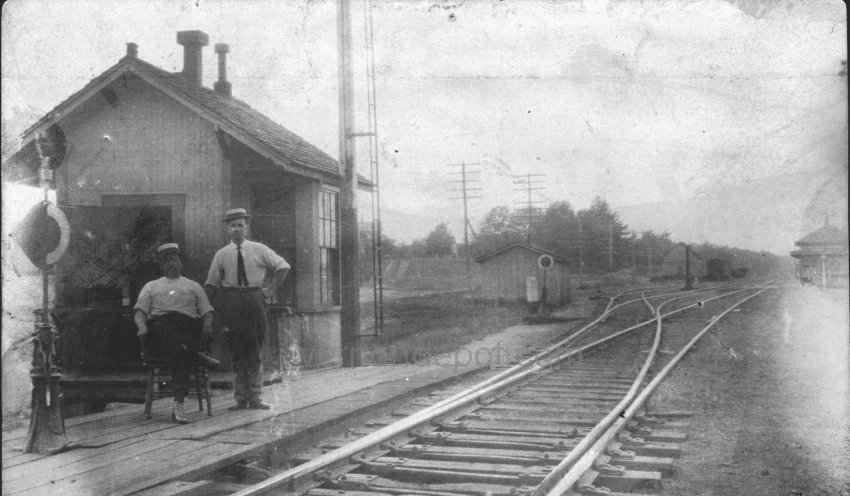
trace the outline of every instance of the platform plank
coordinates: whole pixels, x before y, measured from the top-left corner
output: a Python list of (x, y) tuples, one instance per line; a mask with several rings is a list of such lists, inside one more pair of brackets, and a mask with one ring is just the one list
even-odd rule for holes
[[(100, 455), (102, 453), (112, 450), (116, 450), (142, 441), (142, 438), (132, 438), (101, 448), (85, 448), (73, 449), (69, 451), (49, 456), (40, 456), (29, 460), (21, 461), (15, 460), (11, 463), (4, 463), (3, 468), (3, 480), (13, 480), (20, 477), (16, 475), (20, 472), (25, 473), (37, 472), (41, 470), (47, 470), (59, 464), (66, 464)], [(20, 467), (25, 464), (27, 467)]]
[(95, 456), (76, 460), (66, 459), (67, 457), (57, 456), (43, 459), (36, 463), (17, 467), (18, 471), (12, 471), (10, 479), (4, 472), (3, 490), (15, 494), (47, 484), (55, 487), (56, 482), (64, 479), (85, 477), (89, 473), (96, 472), (105, 467), (109, 467), (128, 459), (135, 460), (151, 452), (162, 450), (178, 442), (171, 440), (145, 440), (137, 439), (135, 443), (115, 449), (113, 445), (106, 450), (102, 450)]
[(112, 496), (121, 496), (147, 489), (156, 485), (178, 479), (193, 479), (215, 470), (232, 464), (256, 454), (262, 453), (265, 449), (265, 443), (256, 443), (242, 446), (225, 443), (214, 443), (209, 445), (204, 453), (191, 453), (174, 460), (173, 464), (166, 465), (152, 477), (135, 477), (123, 485), (114, 486), (109, 492), (103, 493)]
[(14, 493), (23, 495), (78, 494), (108, 494), (120, 488), (125, 488), (132, 483), (136, 483), (139, 477), (152, 480), (149, 485), (138, 490), (154, 486), (162, 482), (157, 476), (160, 470), (176, 464), (182, 464), (185, 458), (193, 459), (199, 456), (214, 456), (219, 450), (215, 448), (226, 445), (211, 445), (207, 443), (186, 441), (156, 440), (153, 443), (161, 443), (161, 447), (146, 456), (117, 457), (111, 461), (91, 468), (83, 467), (81, 471), (60, 473), (52, 480), (43, 480), (44, 483)]
[[(187, 403), (190, 424), (178, 425), (169, 420), (171, 398), (154, 401), (153, 419), (144, 419), (142, 404), (121, 405), (100, 413), (77, 417), (66, 422), (68, 438), (83, 447), (48, 457), (22, 454), (17, 447), (23, 444), (26, 433), (23, 429), (14, 432), (14, 438), (3, 443), (3, 475), (13, 485), (15, 494), (55, 496), (59, 494), (104, 494), (127, 495), (179, 480), (193, 480), (252, 455), (264, 453), (274, 445), (307, 431), (317, 429), (402, 395), (414, 394), (424, 387), (474, 370), (470, 368), (460, 371), (443, 368), (403, 365), (396, 366), (330, 370), (313, 373), (264, 389), (265, 401), (273, 406), (273, 410), (242, 410), (231, 412), (225, 408), (233, 403), (229, 395), (213, 398), (213, 417), (194, 409), (192, 398)], [(40, 476), (46, 472), (53, 474), (52, 480), (45, 480)], [(164, 486), (153, 491), (169, 489)]]

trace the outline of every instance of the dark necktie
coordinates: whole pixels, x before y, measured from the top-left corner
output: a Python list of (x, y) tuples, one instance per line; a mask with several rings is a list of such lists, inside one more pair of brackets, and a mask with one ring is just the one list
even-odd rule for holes
[(237, 246), (237, 284), (240, 286), (248, 286), (247, 276), (246, 275), (243, 257), (241, 251), (241, 246)]

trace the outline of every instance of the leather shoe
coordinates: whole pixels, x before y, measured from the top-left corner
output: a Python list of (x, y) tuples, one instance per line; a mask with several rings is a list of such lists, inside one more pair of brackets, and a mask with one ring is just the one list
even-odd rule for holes
[(260, 402), (262, 401), (256, 400), (258, 401), (253, 401), (249, 404), (248, 408), (253, 409), (267, 410), (270, 409), (270, 405)]
[(228, 407), (228, 410), (233, 411), (247, 408), (247, 402), (243, 401), (237, 401), (235, 404)]
[(184, 406), (183, 402), (174, 401), (173, 404), (172, 419), (176, 422), (180, 424), (186, 424), (189, 422), (185, 415), (184, 410)]

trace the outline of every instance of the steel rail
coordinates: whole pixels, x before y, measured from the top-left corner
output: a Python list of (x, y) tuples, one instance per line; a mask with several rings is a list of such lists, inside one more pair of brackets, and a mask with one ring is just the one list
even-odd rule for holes
[(527, 359), (469, 388), (424, 409), (408, 417), (374, 432), (355, 442), (323, 455), (292, 469), (276, 475), (260, 483), (235, 493), (234, 496), (255, 496), (285, 485), (291, 485), (295, 481), (323, 468), (338, 462), (394, 437), (446, 413), (463, 404), (469, 403), (489, 392), (490, 385), (499, 384), (506, 380), (513, 382), (530, 374), (522, 372), (528, 369), (535, 373), (539, 373), (540, 367), (538, 363), (541, 359), (577, 339), (602, 320), (611, 310), (606, 309), (601, 315), (571, 335), (555, 344), (551, 345), (533, 357)]
[[(630, 327), (624, 330), (553, 358), (543, 360), (542, 356), (558, 349), (597, 323), (606, 313), (596, 319), (574, 334), (536, 356), (529, 359), (466, 390), (370, 434), (358, 440), (263, 481), (255, 485), (237, 492), (233, 496), (253, 496), (265, 493), (270, 490), (283, 487), (291, 488), (295, 482), (303, 479), (318, 471), (372, 448), (412, 429), (471, 403), (478, 399), (532, 375), (538, 375), (545, 369), (555, 365), (569, 358), (607, 342), (629, 332), (653, 322), (655, 318)], [(671, 312), (669, 314), (681, 312), (698, 304), (694, 303)], [(688, 294), (675, 299), (686, 298)], [(728, 296), (727, 294), (715, 298)]]
[[(538, 485), (533, 494), (535, 496), (561, 496), (569, 490), (579, 479), (583, 473), (591, 467), (596, 459), (603, 453), (605, 448), (643, 406), (649, 396), (700, 338), (727, 314), (745, 302), (777, 286), (773, 284), (756, 292), (737, 302), (715, 317), (674, 356), (671, 360), (653, 379), (634, 400), (631, 404), (617, 413), (615, 421), (608, 426), (603, 434), (596, 439), (591, 446), (579, 444), (570, 454), (577, 453), (581, 447), (583, 451), (577, 456), (569, 456), (562, 461), (555, 470)], [(660, 339), (662, 319), (671, 313), (659, 315), (656, 340)], [(750, 289), (742, 289), (725, 295), (736, 294)]]
[[(671, 315), (695, 306), (700, 306), (705, 302), (699, 301), (665, 314), (661, 314), (662, 308), (666, 305), (692, 295), (683, 295), (663, 302), (653, 312), (654, 318), (642, 324), (643, 325), (653, 322), (657, 323), (653, 345), (640, 371), (622, 400), (600, 421), (589, 432), (578, 444), (556, 467), (535, 490), (535, 496), (540, 496), (539, 488), (545, 486), (561, 476), (560, 474), (574, 464), (605, 431), (620, 418), (621, 413), (629, 406), (636, 395), (655, 357), (661, 336), (661, 322), (664, 316)], [(736, 293), (729, 293), (712, 298), (708, 301), (725, 297)], [(612, 336), (621, 335), (624, 331), (620, 331)]]

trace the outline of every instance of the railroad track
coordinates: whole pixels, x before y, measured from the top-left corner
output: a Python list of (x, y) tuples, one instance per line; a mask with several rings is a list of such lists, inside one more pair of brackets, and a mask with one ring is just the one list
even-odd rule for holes
[[(652, 392), (698, 339), (735, 308), (773, 286), (767, 283), (756, 287), (721, 286), (684, 292), (659, 289), (632, 290), (615, 295), (598, 318), (512, 366), (507, 367), (486, 379), (440, 399), (438, 395), (414, 401), (395, 417), (378, 418), (359, 431), (360, 438), (339, 437), (303, 451), (292, 459), (296, 465), (252, 486), (236, 488), (234, 495), (293, 494), (312, 496), (383, 496), (388, 495), (459, 496), (510, 495), (559, 496), (571, 493), (600, 494), (659, 491), (662, 478), (669, 474), (686, 438), (685, 412), (646, 411), (645, 405)], [(665, 334), (665, 323), (688, 311), (699, 311), (712, 317), (700, 327)]]

